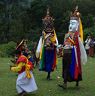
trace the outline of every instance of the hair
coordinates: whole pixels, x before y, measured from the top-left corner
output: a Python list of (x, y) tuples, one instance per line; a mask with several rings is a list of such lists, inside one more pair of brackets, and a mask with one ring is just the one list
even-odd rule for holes
[(27, 57), (29, 54), (25, 52), (22, 54)]

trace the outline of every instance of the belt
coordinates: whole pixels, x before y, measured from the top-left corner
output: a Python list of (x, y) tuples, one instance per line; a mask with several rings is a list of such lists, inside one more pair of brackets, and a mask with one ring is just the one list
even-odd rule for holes
[(64, 48), (63, 53), (72, 53), (72, 49), (65, 49)]

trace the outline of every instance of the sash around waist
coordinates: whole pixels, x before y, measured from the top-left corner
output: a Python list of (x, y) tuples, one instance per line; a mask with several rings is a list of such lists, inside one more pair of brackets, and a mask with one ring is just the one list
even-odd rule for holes
[(65, 49), (64, 48), (63, 53), (72, 53), (72, 49)]

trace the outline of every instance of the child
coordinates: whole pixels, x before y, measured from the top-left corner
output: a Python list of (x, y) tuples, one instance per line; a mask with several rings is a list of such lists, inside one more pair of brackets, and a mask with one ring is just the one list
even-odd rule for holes
[(37, 90), (37, 86), (32, 72), (31, 69), (32, 71), (33, 67), (31, 63), (31, 62), (28, 61), (27, 57), (21, 54), (21, 51), (18, 51), (17, 49), (16, 54), (18, 58), (17, 62), (16, 63), (17, 66), (9, 68), (12, 70), (10, 71), (17, 72), (18, 72), (18, 77), (16, 83), (16, 88), (19, 96), (23, 96), (27, 93), (32, 92)]

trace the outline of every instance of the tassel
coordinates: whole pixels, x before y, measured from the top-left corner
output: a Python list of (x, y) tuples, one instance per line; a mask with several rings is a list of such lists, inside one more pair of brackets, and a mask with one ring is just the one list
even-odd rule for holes
[(32, 79), (32, 75), (30, 73), (30, 66), (26, 64), (26, 77), (30, 79), (31, 77)]
[(81, 19), (79, 17), (79, 27), (81, 28), (79, 28), (81, 41), (83, 42), (83, 31)]

